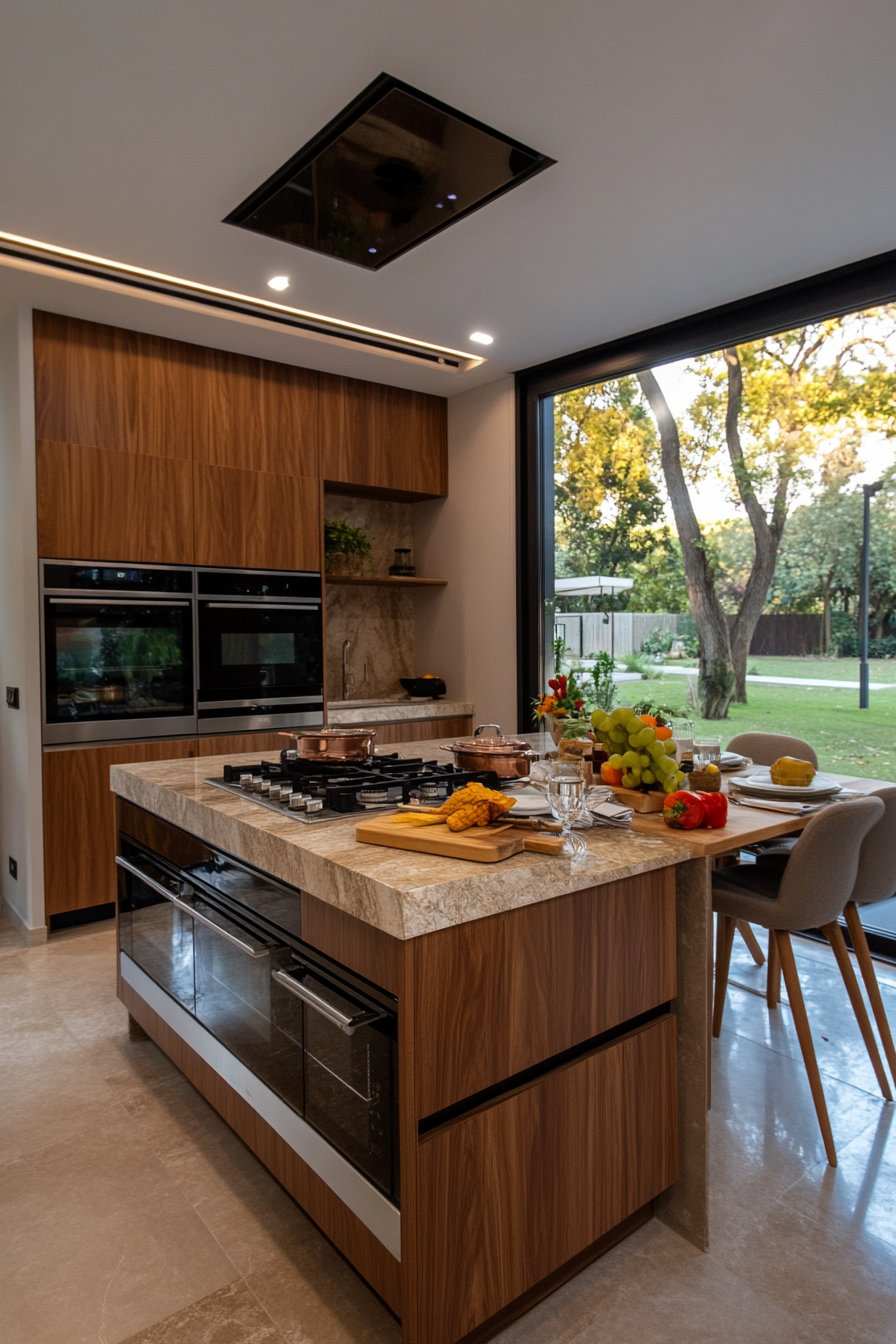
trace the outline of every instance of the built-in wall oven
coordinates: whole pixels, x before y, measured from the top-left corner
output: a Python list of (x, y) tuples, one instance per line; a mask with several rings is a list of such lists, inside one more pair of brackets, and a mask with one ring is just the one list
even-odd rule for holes
[(199, 731), (220, 732), (323, 725), (323, 654), (320, 574), (203, 568), (197, 570), (198, 692)]
[(135, 966), (280, 1098), (393, 1203), (398, 1204), (396, 999), (302, 941), (300, 893), (128, 804), (118, 849), (120, 950), (125, 978), (135, 979)]
[(49, 744), (188, 734), (197, 732), (194, 675), (194, 571), (191, 567), (42, 560), (40, 566), (42, 607), (43, 741)]

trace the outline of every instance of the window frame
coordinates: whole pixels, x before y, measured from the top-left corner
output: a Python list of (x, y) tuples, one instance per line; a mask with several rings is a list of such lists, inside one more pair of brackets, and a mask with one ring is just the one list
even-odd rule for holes
[(531, 702), (543, 691), (542, 678), (554, 629), (545, 622), (545, 593), (553, 589), (554, 571), (553, 397), (559, 393), (772, 335), (815, 321), (820, 321), (896, 301), (896, 250), (892, 250), (519, 371), (515, 375), (516, 414), (518, 731), (532, 730)]

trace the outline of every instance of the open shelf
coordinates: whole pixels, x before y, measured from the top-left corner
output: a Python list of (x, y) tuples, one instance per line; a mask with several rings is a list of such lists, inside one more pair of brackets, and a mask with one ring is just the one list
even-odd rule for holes
[(448, 581), (444, 579), (438, 579), (404, 576), (367, 576), (363, 577), (332, 575), (325, 575), (326, 584), (396, 586), (412, 587), (431, 586), (446, 586)]

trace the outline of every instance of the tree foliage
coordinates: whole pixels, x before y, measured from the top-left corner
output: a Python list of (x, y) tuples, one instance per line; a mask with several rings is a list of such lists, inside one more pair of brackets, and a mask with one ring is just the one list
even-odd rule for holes
[(658, 442), (655, 427), (634, 378), (624, 378), (558, 395), (555, 399), (555, 534), (558, 575), (629, 575), (632, 566), (640, 561), (655, 547), (653, 527), (663, 515), (664, 503), (658, 459)]

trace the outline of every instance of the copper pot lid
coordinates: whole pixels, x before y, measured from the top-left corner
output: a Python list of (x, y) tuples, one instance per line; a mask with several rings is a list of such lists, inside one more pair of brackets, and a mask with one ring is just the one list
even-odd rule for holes
[(516, 756), (523, 752), (533, 752), (531, 744), (526, 741), (506, 738), (500, 740), (494, 739), (471, 738), (444, 745), (443, 749), (451, 751), (483, 755), (508, 756)]
[(375, 730), (368, 728), (346, 728), (295, 729), (287, 735), (299, 738), (344, 738), (367, 737), (375, 734)]

